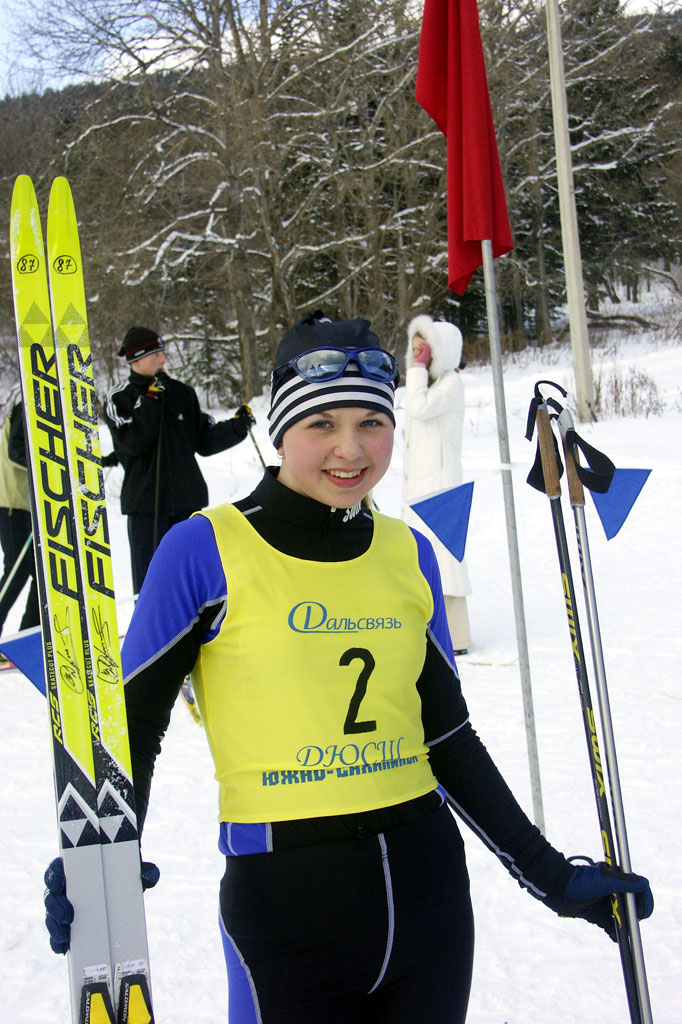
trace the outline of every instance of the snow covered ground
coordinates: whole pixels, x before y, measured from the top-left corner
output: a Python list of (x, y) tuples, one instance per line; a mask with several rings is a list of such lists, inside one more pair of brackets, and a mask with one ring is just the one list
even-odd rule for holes
[[(609, 343), (593, 351), (594, 376), (639, 369), (655, 382), (666, 411), (658, 417), (608, 419), (578, 428), (581, 435), (620, 466), (654, 470), (620, 533), (608, 544), (590, 498), (586, 513), (633, 867), (650, 877), (657, 907), (642, 931), (655, 1024), (682, 1023), (682, 895), (678, 858), (682, 843), (682, 790), (678, 776), (682, 738), (682, 628), (680, 624), (679, 576), (682, 565), (682, 347), (679, 337), (661, 341), (649, 334)], [(549, 378), (573, 389), (570, 347), (556, 345), (545, 351), (527, 350), (505, 364), (505, 387), (527, 632), (546, 827), (550, 840), (567, 854), (602, 854), (561, 587), (549, 502), (524, 482), (536, 450), (524, 438), (526, 416), (536, 380)], [(216, 788), (202, 731), (183, 706), (177, 706), (158, 766), (144, 839), (144, 856), (161, 865), (161, 883), (146, 896), (157, 1024), (215, 1024), (226, 1019), (226, 982), (217, 925), (217, 889), (223, 866), (217, 849)], [(621, 1024), (628, 1019), (618, 951), (601, 931), (580, 921), (560, 920), (518, 888), (492, 855), (464, 827), (478, 933), (469, 1024)], [(2, 1019), (13, 1024), (69, 1024), (67, 965), (50, 952), (42, 916), (43, 869), (56, 852), (55, 816), (44, 699), (17, 670), (0, 674), (4, 710), (0, 719), (0, 809), (4, 824), (0, 860), (0, 1000)], [(474, 645), (459, 666), (473, 721), (524, 807), (533, 814), (506, 539), (491, 370), (472, 366), (466, 370), (465, 480), (476, 481), (466, 556), (473, 587), (469, 605)], [(240, 447), (201, 462), (214, 504), (244, 495), (261, 475), (258, 454), (248, 438)], [(132, 605), (125, 521), (118, 512), (119, 470), (113, 470), (107, 482), (121, 624), (126, 624)], [(402, 440), (398, 429), (393, 466), (374, 494), (381, 511), (399, 514)], [(262, 400), (254, 403), (258, 421), (254, 434), (267, 461), (273, 460)], [(576, 588), (582, 598), (572, 511), (563, 503)], [(587, 619), (581, 615), (585, 646), (589, 651)], [(18, 606), (5, 629), (17, 629)]]

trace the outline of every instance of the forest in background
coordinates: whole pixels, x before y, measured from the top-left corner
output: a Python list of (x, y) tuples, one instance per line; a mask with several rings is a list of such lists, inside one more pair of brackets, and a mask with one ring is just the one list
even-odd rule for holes
[[(297, 317), (319, 306), (336, 318), (367, 316), (388, 348), (402, 355), (407, 321), (421, 311), (459, 324), (469, 359), (487, 358), (483, 278), (476, 274), (463, 299), (447, 290), (445, 140), (414, 98), (422, 4), (403, 0), (115, 0), (36, 0), (26, 46), (73, 84), (0, 100), (0, 215), (8, 226), (13, 181), (19, 172), (32, 175), (43, 210), (53, 176), (65, 173), (71, 182), (80, 224), (92, 345), (102, 385), (121, 376), (115, 352), (131, 323), (155, 326), (175, 349), (174, 367), (208, 399), (230, 405), (261, 392), (274, 349), (283, 332)], [(621, 295), (635, 300), (643, 281), (679, 265), (682, 255), (682, 11), (673, 9), (631, 15), (619, 0), (568, 0), (562, 6), (562, 29), (576, 198), (589, 320), (599, 326), (599, 301)], [(528, 0), (478, 0), (495, 126), (514, 239), (514, 252), (496, 262), (503, 345), (507, 350), (545, 343), (555, 336), (565, 300), (544, 6)], [(0, 345), (6, 370), (16, 364), (7, 233), (0, 246)]]

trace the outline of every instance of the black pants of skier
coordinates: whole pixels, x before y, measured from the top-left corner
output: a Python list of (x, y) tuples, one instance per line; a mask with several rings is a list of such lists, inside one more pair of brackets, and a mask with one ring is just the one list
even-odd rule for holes
[(277, 850), (277, 823), (272, 824), (275, 852), (229, 857), (220, 891), (221, 928), (228, 967), (229, 1024), (400, 1024), (461, 1024), (465, 1020), (470, 988), (473, 954), (473, 920), (462, 838), (447, 806), (431, 807), (424, 816), (407, 824), (371, 835), (373, 814), (348, 816), (360, 820), (354, 838)]
[(156, 547), (164, 535), (173, 525), (187, 518), (192, 514), (191, 510), (187, 512), (175, 515), (162, 514), (155, 518), (154, 514), (142, 514), (138, 513), (127, 515), (127, 527), (131, 556), (131, 562), (133, 589), (134, 594), (138, 595)]
[[(30, 578), (31, 582), (26, 605), (20, 625), (21, 630), (38, 625), (40, 620), (35, 571), (34, 546), (30, 544), (21, 561), (0, 603), (0, 632), (4, 625), (7, 615), (19, 596), (26, 582)], [(4, 569), (0, 585), (1, 591), (9, 575), (12, 571), (26, 541), (32, 530), (31, 514), (28, 510), (0, 508), (0, 539), (4, 560)]]

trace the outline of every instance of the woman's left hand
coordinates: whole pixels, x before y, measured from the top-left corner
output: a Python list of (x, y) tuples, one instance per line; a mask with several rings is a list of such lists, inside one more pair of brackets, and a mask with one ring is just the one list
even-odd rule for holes
[(636, 912), (639, 920), (649, 918), (653, 912), (654, 902), (648, 879), (643, 876), (624, 872), (600, 862), (595, 864), (590, 863), (576, 866), (566, 886), (563, 903), (556, 909), (561, 916), (580, 917), (603, 928), (612, 940), (616, 941), (616, 924), (613, 914), (611, 898), (613, 894), (631, 893), (635, 895)]

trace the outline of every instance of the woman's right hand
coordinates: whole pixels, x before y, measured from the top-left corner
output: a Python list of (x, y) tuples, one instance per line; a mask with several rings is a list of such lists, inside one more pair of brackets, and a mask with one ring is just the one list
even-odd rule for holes
[[(49, 865), (44, 876), (45, 886), (44, 901), (46, 913), (45, 923), (50, 936), (50, 946), (55, 953), (65, 954), (70, 946), (70, 926), (74, 919), (74, 909), (66, 895), (66, 881), (62, 859), (58, 856)], [(143, 891), (155, 887), (160, 876), (159, 868), (151, 862), (141, 862), (141, 879)]]
[(74, 917), (74, 910), (72, 905), (66, 897), (66, 882), (62, 860), (58, 857), (52, 861), (45, 872), (44, 879), (46, 887), (44, 895), (44, 901), (46, 912), (45, 922), (50, 936), (50, 946), (55, 953), (66, 954), (70, 945), (70, 926)]

